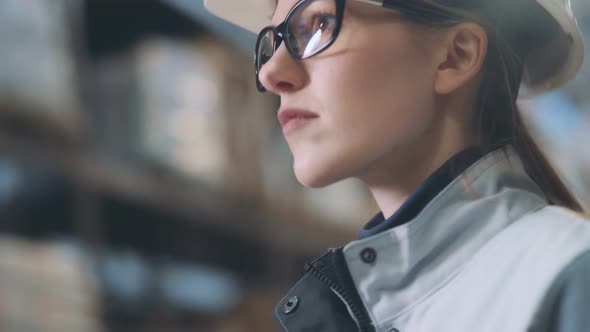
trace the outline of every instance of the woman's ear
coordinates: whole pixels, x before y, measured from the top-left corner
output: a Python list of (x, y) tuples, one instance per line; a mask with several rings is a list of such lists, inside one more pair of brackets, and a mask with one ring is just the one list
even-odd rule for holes
[(438, 55), (436, 60), (438, 65), (435, 81), (435, 91), (439, 94), (444, 95), (449, 94), (464, 86), (473, 79), (477, 77), (483, 65), (487, 53), (488, 45), (488, 40), (486, 31), (479, 25), (474, 23), (467, 22), (456, 25), (450, 28), (443, 33)]

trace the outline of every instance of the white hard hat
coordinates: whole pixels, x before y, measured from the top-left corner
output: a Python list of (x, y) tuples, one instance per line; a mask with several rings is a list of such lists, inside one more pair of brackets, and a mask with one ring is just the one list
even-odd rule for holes
[[(525, 85), (527, 95), (533, 95), (557, 88), (572, 79), (579, 70), (584, 60), (584, 49), (581, 34), (572, 11), (570, 0), (535, 0), (537, 4), (543, 7), (558, 24), (562, 30), (557, 38), (551, 41), (547, 47), (535, 50), (527, 56), (527, 63), (525, 63), (525, 75), (536, 78)], [(206, 8), (215, 15), (253, 33), (257, 34), (261, 29), (270, 24), (270, 18), (273, 13), (276, 0), (204, 0)], [(557, 64), (548, 65), (543, 59), (554, 53), (554, 47), (565, 48), (564, 59)], [(376, 3), (382, 3), (382, 0), (375, 0)], [(486, 1), (496, 1), (494, 0), (482, 0)]]

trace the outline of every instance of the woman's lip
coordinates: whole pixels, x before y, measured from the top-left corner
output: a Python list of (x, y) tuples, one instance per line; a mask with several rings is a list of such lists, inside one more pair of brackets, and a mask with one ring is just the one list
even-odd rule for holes
[(296, 130), (305, 126), (311, 122), (315, 120), (315, 118), (296, 118), (289, 120), (283, 127), (283, 135), (286, 136), (292, 132)]
[(298, 122), (305, 122), (312, 119), (319, 117), (316, 113), (310, 111), (295, 109), (281, 109), (278, 113), (278, 119), (280, 123), (283, 128), (292, 120), (298, 120)]

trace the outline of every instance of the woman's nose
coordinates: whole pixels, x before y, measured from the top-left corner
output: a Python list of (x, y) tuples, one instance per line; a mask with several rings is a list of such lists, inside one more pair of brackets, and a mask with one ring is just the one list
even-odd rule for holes
[(307, 79), (307, 75), (300, 60), (294, 59), (289, 53), (284, 44), (279, 47), (271, 58), (260, 68), (259, 75), (259, 79), (263, 86), (269, 91), (278, 95), (288, 92), (292, 92), (302, 88), (305, 84)]

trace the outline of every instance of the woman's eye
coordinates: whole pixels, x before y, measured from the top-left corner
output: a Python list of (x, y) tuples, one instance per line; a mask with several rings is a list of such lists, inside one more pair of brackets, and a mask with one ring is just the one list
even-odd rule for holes
[(314, 32), (318, 30), (327, 31), (331, 26), (332, 21), (333, 23), (334, 17), (329, 15), (323, 14), (316, 14), (318, 15), (314, 15), (311, 19), (311, 29), (308, 30), (313, 33)]
[(336, 18), (333, 14), (326, 14), (318, 12), (309, 16), (305, 18), (300, 19), (295, 26), (294, 32), (298, 35), (305, 36), (309, 36), (314, 34), (319, 30), (325, 31), (330, 29), (334, 26)]

